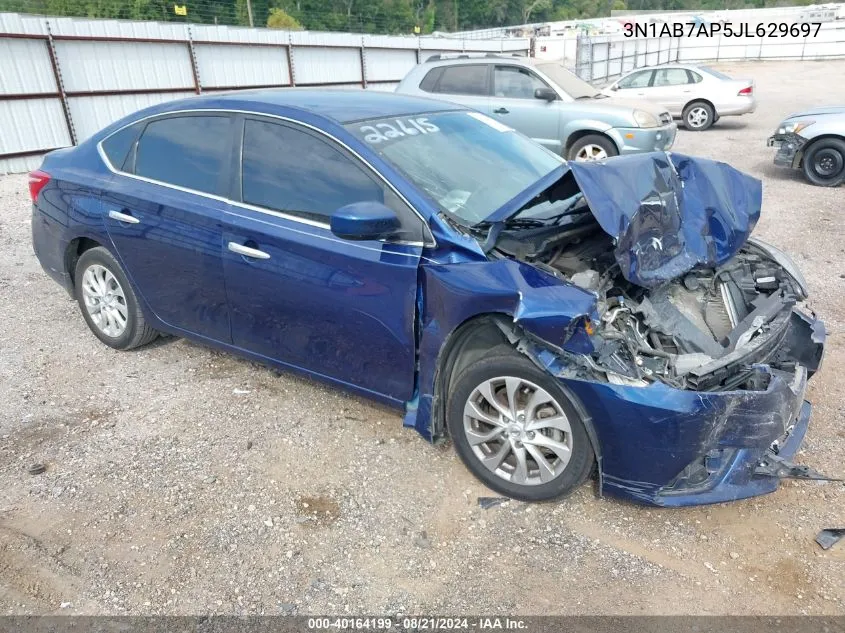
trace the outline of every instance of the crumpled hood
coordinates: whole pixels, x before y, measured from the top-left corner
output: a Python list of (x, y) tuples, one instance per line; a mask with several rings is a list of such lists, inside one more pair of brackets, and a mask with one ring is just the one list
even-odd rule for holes
[(762, 182), (722, 162), (667, 152), (652, 152), (614, 158), (599, 162), (570, 162), (553, 171), (493, 214), (487, 221), (503, 222), (519, 213), (523, 207), (570, 171), (602, 229), (615, 239), (614, 255), (626, 280), (643, 287), (652, 288), (683, 275), (694, 268), (719, 266), (733, 257), (747, 240), (759, 218), (762, 204)]
[(697, 266), (716, 267), (733, 257), (750, 235), (759, 218), (762, 201), (762, 182), (724, 163), (667, 152), (656, 152), (616, 158), (602, 162), (569, 163), (569, 167), (601, 228), (616, 239), (615, 256), (624, 277), (634, 284), (649, 288), (679, 277)]

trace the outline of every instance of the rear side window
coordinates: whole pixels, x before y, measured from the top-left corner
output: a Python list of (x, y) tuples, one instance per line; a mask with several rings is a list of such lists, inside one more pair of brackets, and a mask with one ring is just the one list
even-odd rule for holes
[(432, 91), (438, 93), (481, 96), (489, 95), (488, 84), (488, 65), (477, 64), (475, 65), (467, 65), (447, 66), (442, 68), (442, 74), (436, 82)]
[(384, 189), (347, 156), (324, 141), (306, 132), (282, 125), (264, 121), (246, 120), (244, 129), (242, 177), (242, 198), (245, 203), (328, 224), (330, 216), (339, 208), (350, 203), (366, 201), (384, 202)]
[(699, 74), (693, 71), (689, 70), (687, 70), (687, 72), (690, 78), (690, 83), (700, 83), (703, 79), (703, 77)]
[(664, 69), (656, 70), (653, 86), (657, 87), (666, 86), (684, 85), (688, 84), (690, 80), (686, 70), (678, 68), (671, 68), (669, 69)]
[(125, 170), (125, 164), (134, 143), (143, 124), (134, 124), (111, 135), (102, 142), (102, 148), (113, 168), (117, 170)]
[(229, 163), (230, 132), (231, 118), (226, 116), (188, 116), (156, 120), (147, 125), (138, 143), (135, 160), (135, 174), (150, 179), (206, 193), (221, 194), (224, 170)]

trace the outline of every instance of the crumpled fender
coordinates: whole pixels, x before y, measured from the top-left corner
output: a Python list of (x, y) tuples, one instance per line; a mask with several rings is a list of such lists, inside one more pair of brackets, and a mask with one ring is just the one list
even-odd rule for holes
[(551, 345), (575, 354), (590, 354), (593, 350), (592, 342), (582, 326), (586, 318), (598, 320), (595, 295), (523, 262), (504, 259), (495, 261), (465, 262), (453, 264), (423, 264), (420, 268), (421, 296), (419, 334), (419, 361), (416, 398), (407, 405), (404, 425), (413, 427), (428, 440), (433, 439), (431, 416), (436, 373), (447, 338), (463, 323), (475, 316), (493, 314), (505, 315), (525, 331)]
[(722, 264), (734, 256), (750, 235), (759, 218), (762, 204), (762, 183), (724, 163), (666, 152), (654, 152), (621, 157), (601, 162), (569, 163), (569, 167), (596, 218), (604, 231), (616, 239), (615, 256), (626, 279), (648, 289), (678, 277), (698, 266), (714, 267)]

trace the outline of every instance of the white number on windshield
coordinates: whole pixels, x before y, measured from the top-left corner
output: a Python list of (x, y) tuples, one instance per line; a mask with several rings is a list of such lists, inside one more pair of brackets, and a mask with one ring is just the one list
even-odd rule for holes
[(364, 136), (365, 141), (372, 144), (376, 144), (406, 136), (414, 136), (420, 134), (426, 134), (440, 132), (439, 128), (426, 118), (416, 118), (396, 119), (394, 123), (390, 123), (382, 122), (370, 125), (365, 125), (360, 127), (360, 131)]

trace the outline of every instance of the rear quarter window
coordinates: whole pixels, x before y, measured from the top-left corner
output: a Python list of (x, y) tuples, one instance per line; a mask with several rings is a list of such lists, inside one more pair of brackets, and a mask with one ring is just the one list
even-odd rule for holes
[(102, 141), (101, 146), (103, 151), (114, 169), (121, 171), (126, 170), (126, 163), (133, 146), (143, 125), (136, 123), (117, 132)]
[(435, 68), (429, 71), (423, 79), (419, 86), (420, 89), (429, 92), (435, 92), (435, 87), (443, 72), (443, 67)]
[(473, 65), (465, 65), (447, 66), (440, 69), (442, 73), (432, 89), (434, 93), (479, 96), (485, 96), (489, 95), (488, 78), (488, 64), (475, 64)]

